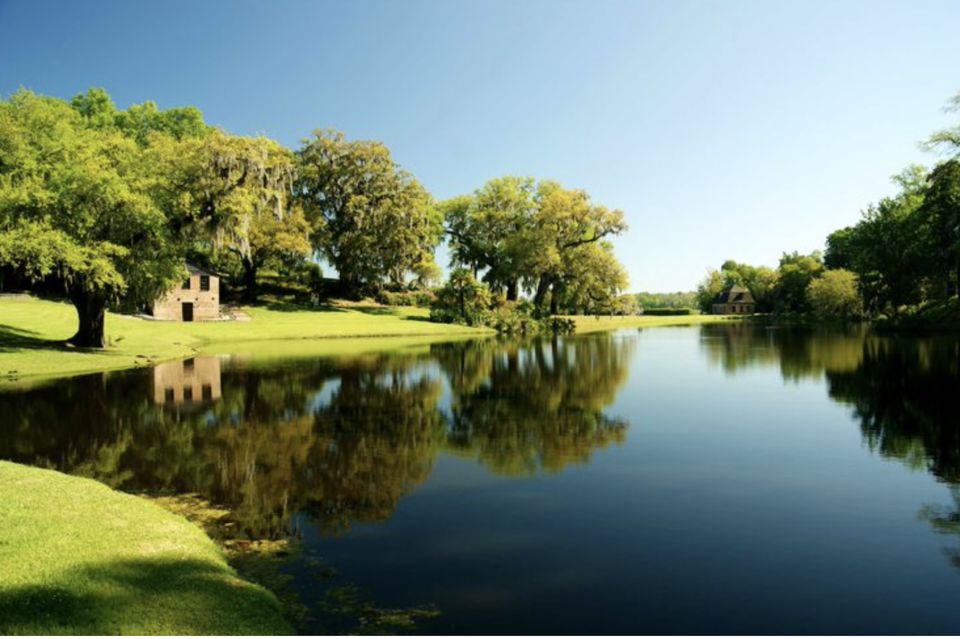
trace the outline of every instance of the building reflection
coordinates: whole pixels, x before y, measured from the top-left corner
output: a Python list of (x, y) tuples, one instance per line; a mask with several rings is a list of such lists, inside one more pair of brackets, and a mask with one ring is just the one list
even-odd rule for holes
[(221, 363), (219, 357), (203, 356), (184, 360), (160, 364), (153, 369), (153, 399), (155, 403), (166, 405), (197, 405), (216, 401), (221, 398)]

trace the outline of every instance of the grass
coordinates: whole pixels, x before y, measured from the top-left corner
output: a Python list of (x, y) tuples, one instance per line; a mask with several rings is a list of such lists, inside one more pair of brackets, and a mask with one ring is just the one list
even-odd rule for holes
[(219, 634), (285, 634), (291, 631), (282, 615), (279, 602), (269, 591), (239, 578), (215, 544), (199, 527), (143, 498), (118, 493), (95, 481), (0, 461), (0, 634), (74, 634), (97, 635), (124, 634), (172, 635)]
[[(106, 319), (106, 331), (110, 346), (106, 349), (77, 349), (62, 344), (76, 328), (76, 313), (69, 304), (23, 296), (0, 296), (0, 385), (36, 381), (44, 378), (151, 365), (160, 361), (189, 357), (196, 354), (245, 353), (254, 356), (267, 356), (288, 353), (316, 355), (397, 347), (403, 342), (409, 344), (490, 334), (488, 330), (428, 322), (426, 309), (366, 305), (332, 306), (316, 310), (306, 310), (278, 305), (243, 309), (251, 318), (246, 322), (202, 322), (192, 323), (151, 321), (110, 313)], [(361, 338), (347, 341), (327, 338)]]
[[(284, 303), (244, 308), (251, 321), (186, 323), (153, 321), (109, 313), (106, 319), (106, 331), (110, 346), (105, 349), (78, 349), (62, 344), (75, 328), (76, 316), (72, 305), (26, 296), (0, 296), (0, 386), (32, 384), (49, 378), (151, 365), (162, 361), (190, 357), (197, 354), (241, 354), (256, 358), (333, 355), (421, 346), (431, 343), (493, 334), (491, 330), (429, 322), (427, 309), (408, 307), (386, 307), (369, 304), (330, 306), (311, 311)], [(681, 316), (573, 316), (579, 333), (613, 330), (623, 328), (686, 325), (735, 320), (739, 318), (702, 315)]]
[(724, 316), (695, 314), (693, 315), (661, 316), (647, 316), (643, 315), (631, 316), (566, 316), (575, 321), (577, 333), (587, 333), (628, 328), (640, 328), (662, 326), (678, 326), (737, 321), (743, 321), (743, 316)]

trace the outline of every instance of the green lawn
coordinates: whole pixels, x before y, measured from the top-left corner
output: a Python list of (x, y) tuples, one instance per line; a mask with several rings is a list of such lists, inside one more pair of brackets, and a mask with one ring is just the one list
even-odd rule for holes
[[(87, 350), (64, 346), (62, 342), (74, 332), (76, 323), (75, 311), (69, 304), (23, 296), (0, 296), (0, 386), (37, 382), (46, 378), (151, 365), (161, 361), (189, 357), (196, 354), (245, 354), (255, 357), (316, 356), (421, 346), (431, 342), (491, 335), (491, 330), (429, 322), (427, 309), (370, 305), (332, 306), (316, 310), (277, 306), (258, 306), (244, 309), (251, 319), (246, 322), (205, 322), (189, 323), (146, 320), (109, 313), (105, 324), (110, 347), (102, 350)], [(738, 318), (703, 315), (683, 316), (573, 316), (579, 333), (602, 331), (624, 328), (695, 324), (734, 320)]]
[(200, 528), (140, 497), (115, 492), (98, 482), (0, 461), (0, 634), (189, 634), (288, 634), (291, 630), (282, 617), (279, 603), (269, 591), (239, 578), (225, 560), (221, 552)]
[[(33, 381), (48, 377), (149, 365), (164, 360), (188, 357), (200, 353), (244, 353), (261, 356), (276, 354), (318, 355), (381, 348), (394, 348), (400, 345), (489, 334), (488, 330), (428, 322), (426, 309), (370, 306), (331, 307), (319, 310), (283, 310), (279, 307), (256, 307), (244, 309), (252, 319), (247, 322), (206, 322), (190, 323), (150, 321), (122, 315), (107, 314), (106, 330), (110, 346), (102, 350), (84, 350), (61, 345), (75, 331), (76, 315), (72, 305), (22, 296), (0, 296), (0, 385)], [(364, 338), (350, 340), (321, 338)]]

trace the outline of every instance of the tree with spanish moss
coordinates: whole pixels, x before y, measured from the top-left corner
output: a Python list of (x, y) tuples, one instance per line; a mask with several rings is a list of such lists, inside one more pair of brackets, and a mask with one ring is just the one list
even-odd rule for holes
[(441, 217), (426, 189), (409, 173), (396, 164), (385, 144), (373, 141), (348, 141), (339, 131), (318, 131), (297, 151), (298, 175), (295, 185), (296, 198), (314, 227), (313, 246), (330, 260), (346, 287), (356, 293), (379, 289), (386, 283), (401, 285), (412, 272), (431, 259), (442, 233)]

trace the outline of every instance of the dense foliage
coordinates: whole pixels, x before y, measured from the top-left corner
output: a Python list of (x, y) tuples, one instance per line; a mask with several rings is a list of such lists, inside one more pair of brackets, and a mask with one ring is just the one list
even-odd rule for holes
[(679, 292), (661, 293), (641, 292), (636, 295), (637, 301), (641, 308), (646, 312), (652, 309), (692, 309), (698, 307), (698, 300), (695, 292)]
[(92, 91), (70, 103), (21, 90), (0, 104), (0, 265), (14, 276), (32, 283), (61, 288), (78, 310), (79, 328), (70, 341), (79, 346), (104, 346), (103, 322), (106, 305), (124, 300), (133, 305), (146, 303), (183, 276), (184, 242), (195, 223), (206, 217), (194, 178), (198, 149), (203, 147), (206, 129), (194, 111), (179, 112), (169, 117), (144, 104), (132, 113), (117, 112), (104, 92)]
[[(66, 295), (77, 308), (79, 327), (71, 340), (75, 345), (103, 347), (105, 309), (144, 310), (185, 276), (187, 260), (222, 273), (227, 292), (242, 290), (247, 301), (255, 301), (269, 278), (291, 282), (297, 300), (316, 300), (323, 293), (359, 298), (370, 294), (386, 304), (434, 305), (437, 320), (499, 325), (514, 333), (556, 312), (636, 312), (636, 302), (621, 296), (627, 276), (607, 239), (626, 229), (622, 213), (592, 202), (586, 192), (531, 178), (506, 177), (492, 180), (475, 192), (437, 205), (420, 182), (396, 163), (381, 142), (347, 140), (341, 132), (318, 130), (294, 152), (263, 136), (237, 136), (208, 125), (194, 106), (162, 110), (152, 101), (119, 110), (103, 89), (92, 89), (67, 101), (21, 91), (0, 102), (0, 287)], [(453, 272), (449, 281), (436, 291), (444, 275), (433, 254), (445, 235), (450, 240)], [(335, 286), (325, 281), (315, 261), (322, 256), (340, 276)], [(532, 301), (519, 303), (524, 290)]]
[(441, 220), (429, 194), (418, 181), (394, 162), (387, 147), (381, 143), (368, 141), (346, 141), (342, 133), (317, 131), (298, 152), (299, 170), (296, 185), (297, 199), (315, 222), (314, 247), (328, 258), (347, 285), (354, 288), (379, 289), (384, 282), (401, 285), (410, 273), (416, 272), (421, 276), (433, 262), (433, 252), (441, 238)]
[(535, 182), (532, 178), (508, 176), (491, 180), (471, 194), (453, 198), (441, 203), (446, 233), (450, 241), (453, 266), (467, 269), (484, 282), (495, 296), (503, 295), (507, 301), (517, 301), (521, 289), (532, 294), (532, 302), (538, 313), (588, 312), (597, 307), (609, 306), (627, 284), (626, 271), (613, 254), (613, 246), (604, 239), (622, 233), (626, 228), (622, 212), (593, 203), (586, 191), (569, 189), (550, 181)]

